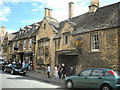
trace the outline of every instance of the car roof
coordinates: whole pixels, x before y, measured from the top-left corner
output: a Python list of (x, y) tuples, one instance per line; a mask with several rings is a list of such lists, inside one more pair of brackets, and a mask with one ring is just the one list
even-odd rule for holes
[[(100, 70), (109, 71), (113, 69), (100, 68), (90, 68), (90, 69), (94, 69), (95, 71), (95, 69)], [(89, 69), (88, 69), (88, 70), (89, 70)]]

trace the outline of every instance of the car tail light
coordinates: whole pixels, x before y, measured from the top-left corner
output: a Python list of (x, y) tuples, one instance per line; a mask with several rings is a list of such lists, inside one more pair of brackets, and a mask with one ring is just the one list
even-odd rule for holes
[(112, 70), (107, 72), (110, 73), (110, 74), (115, 76), (115, 74)]

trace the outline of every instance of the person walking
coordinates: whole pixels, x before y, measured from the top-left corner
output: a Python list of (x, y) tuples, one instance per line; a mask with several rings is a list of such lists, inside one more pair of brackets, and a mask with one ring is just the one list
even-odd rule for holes
[(61, 77), (63, 80), (66, 76), (66, 69), (65, 64), (62, 64), (61, 73)]
[(50, 77), (50, 64), (48, 64), (47, 67), (47, 73), (49, 79)]
[(27, 61), (25, 63), (25, 68), (28, 72), (29, 66), (29, 65)]
[(25, 69), (25, 62), (23, 60), (22, 64), (22, 68)]
[(54, 71), (54, 79), (58, 79), (58, 69), (56, 65), (55, 64)]
[(60, 63), (58, 66), (58, 72), (59, 80), (61, 77), (61, 69), (62, 67)]

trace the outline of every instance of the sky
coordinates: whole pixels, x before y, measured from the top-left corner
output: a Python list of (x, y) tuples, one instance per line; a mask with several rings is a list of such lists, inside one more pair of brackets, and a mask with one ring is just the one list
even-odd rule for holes
[[(68, 3), (70, 2), (74, 2), (74, 16), (77, 16), (85, 13), (88, 12), (89, 8), (88, 7), (90, 4), (90, 0), (0, 0), (0, 27), (3, 26), (5, 27), (5, 32), (13, 33), (14, 32), (19, 31), (20, 28), (24, 28), (26, 25), (30, 25), (36, 22), (43, 20), (44, 16), (44, 8), (48, 8), (52, 9), (52, 17), (58, 20), (59, 22), (64, 20), (68, 19)], [(100, 6), (101, 7), (118, 2), (120, 1), (120, 0), (99, 0)]]

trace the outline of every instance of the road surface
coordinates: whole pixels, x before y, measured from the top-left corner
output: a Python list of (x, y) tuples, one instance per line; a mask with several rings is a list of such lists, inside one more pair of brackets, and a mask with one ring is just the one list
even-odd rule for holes
[(16, 75), (12, 75), (8, 73), (2, 73), (0, 69), (0, 79), (1, 83), (0, 81), (1, 88), (0, 89), (3, 88), (60, 88), (62, 87), (58, 85), (54, 85), (49, 82), (50, 83), (46, 83), (32, 78), (24, 76)]

